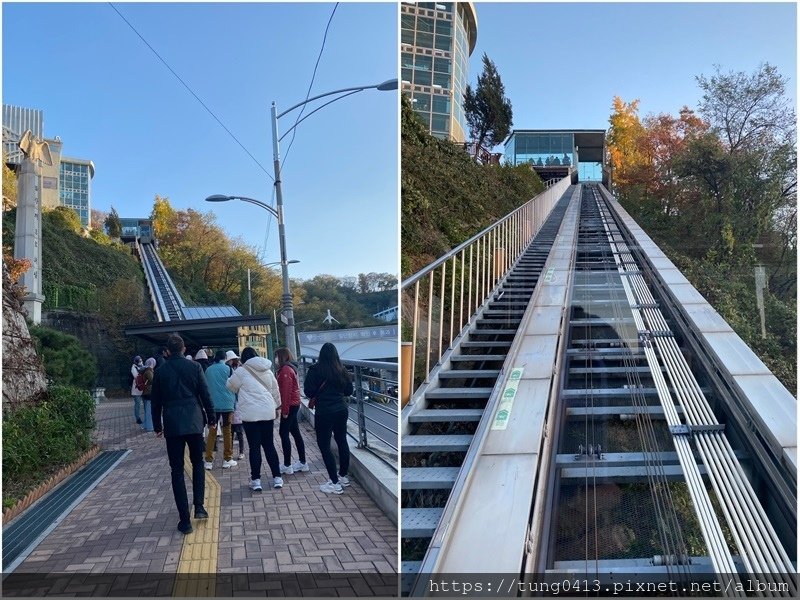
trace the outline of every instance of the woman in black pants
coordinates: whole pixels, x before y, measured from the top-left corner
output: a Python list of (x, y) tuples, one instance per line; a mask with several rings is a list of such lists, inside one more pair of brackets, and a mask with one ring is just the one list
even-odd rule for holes
[[(342, 494), (344, 487), (350, 485), (348, 473), (350, 454), (346, 437), (347, 431), (348, 409), (345, 399), (353, 394), (353, 386), (351, 377), (340, 361), (338, 353), (334, 345), (326, 342), (321, 348), (318, 362), (309, 368), (304, 384), (304, 393), (311, 401), (310, 406), (315, 409), (315, 425), (317, 442), (330, 478), (327, 482), (320, 486), (320, 490), (326, 493)], [(336, 442), (340, 461), (338, 472), (335, 458), (331, 448), (331, 434)]]
[[(281, 417), (279, 429), (284, 461), (280, 468), (282, 474), (292, 474), (298, 472), (310, 471), (306, 462), (305, 445), (299, 428), (298, 417), (301, 403), (297, 372), (298, 366), (294, 361), (290, 350), (284, 346), (275, 351), (274, 362), (277, 369), (277, 377), (281, 398)], [(291, 458), (291, 441), (290, 436), (294, 438), (299, 460), (292, 465)]]
[(261, 475), (261, 452), (263, 448), (273, 479), (273, 488), (282, 488), (283, 484), (279, 467), (279, 459), (273, 443), (273, 422), (280, 414), (281, 400), (278, 383), (271, 370), (272, 362), (259, 356), (252, 347), (246, 347), (241, 353), (241, 365), (226, 382), (227, 389), (238, 395), (236, 407), (240, 413), (248, 443), (251, 472), (250, 489), (256, 492), (262, 492)]

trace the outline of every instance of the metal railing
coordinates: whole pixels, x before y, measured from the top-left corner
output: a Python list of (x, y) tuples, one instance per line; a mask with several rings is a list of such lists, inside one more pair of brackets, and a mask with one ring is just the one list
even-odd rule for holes
[(403, 390), (404, 402), (429, 381), (431, 371), (452, 346), (454, 340), (468, 327), (497, 284), (502, 280), (537, 233), (555, 205), (570, 185), (570, 177), (566, 176), (521, 206), (405, 280), (401, 283), (402, 303), (401, 319), (403, 340), (411, 342), (411, 390)]
[[(349, 434), (356, 439), (358, 447), (373, 451), (383, 445), (396, 453), (399, 447), (398, 430), (398, 363), (371, 361), (341, 360), (342, 364), (347, 368), (353, 377), (354, 394), (348, 398), (349, 421), (356, 425), (357, 435)], [(316, 357), (300, 356), (301, 376), (304, 381), (308, 367), (316, 362)], [(387, 460), (380, 454), (375, 454), (396, 470), (397, 464)]]

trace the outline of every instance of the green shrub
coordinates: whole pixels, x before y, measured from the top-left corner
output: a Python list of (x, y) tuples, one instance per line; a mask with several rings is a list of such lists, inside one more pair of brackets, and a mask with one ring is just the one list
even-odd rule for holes
[(98, 371), (95, 359), (81, 344), (78, 338), (43, 326), (32, 326), (30, 332), (36, 343), (38, 354), (42, 357), (47, 378), (57, 385), (67, 385), (85, 389), (93, 387), (97, 378)]
[(52, 386), (37, 404), (22, 406), (3, 414), (3, 453), (2, 462), (3, 504), (8, 507), (26, 494), (28, 490), (42, 482), (52, 472), (74, 461), (91, 447), (91, 433), (94, 427), (94, 401), (87, 391), (68, 386)]
[(47, 213), (50, 217), (50, 219), (58, 228), (78, 234), (82, 231), (82, 225), (79, 217), (75, 210), (62, 206), (60, 206)]

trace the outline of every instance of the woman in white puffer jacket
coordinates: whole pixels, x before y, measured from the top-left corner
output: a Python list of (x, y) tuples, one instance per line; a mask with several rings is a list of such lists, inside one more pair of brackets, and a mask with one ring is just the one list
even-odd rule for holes
[(241, 353), (241, 366), (235, 370), (226, 383), (227, 388), (238, 395), (236, 409), (239, 412), (248, 442), (251, 473), (250, 489), (254, 491), (262, 491), (260, 476), (262, 459), (261, 454), (262, 447), (272, 474), (274, 488), (282, 488), (283, 482), (280, 473), (279, 460), (273, 441), (273, 429), (274, 421), (280, 414), (281, 401), (278, 383), (271, 369), (272, 363), (268, 359), (260, 357), (252, 347), (246, 347)]

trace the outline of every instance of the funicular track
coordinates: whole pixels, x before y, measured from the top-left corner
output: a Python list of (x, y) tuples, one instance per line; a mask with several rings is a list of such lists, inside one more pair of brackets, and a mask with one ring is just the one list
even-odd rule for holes
[(728, 595), (745, 595), (732, 591), (741, 580), (737, 572), (753, 574), (772, 587), (757, 595), (786, 597), (796, 593), (795, 569), (740, 464), (741, 453), (734, 451), (706, 397), (710, 390), (701, 388), (646, 282), (609, 207), (596, 187), (584, 185), (564, 358), (559, 390), (543, 526), (535, 558), (525, 568), (530, 573), (580, 573), (608, 581), (611, 573), (648, 574), (680, 583), (703, 577), (731, 587)]
[(524, 313), (539, 280), (569, 202), (571, 192), (567, 192), (557, 203), (537, 234), (505, 277), (493, 291), (464, 334), (455, 345), (448, 362), (449, 367), (440, 370), (424, 395), (424, 407), (408, 417), (410, 432), (402, 438), (401, 514), (402, 568), (406, 575), (417, 572), (456, 482), (459, 471), (480, 422)]
[(162, 322), (183, 319), (182, 309), (185, 305), (160, 258), (153, 243), (147, 242), (138, 243), (140, 256), (158, 320)]

